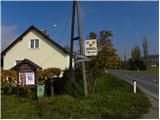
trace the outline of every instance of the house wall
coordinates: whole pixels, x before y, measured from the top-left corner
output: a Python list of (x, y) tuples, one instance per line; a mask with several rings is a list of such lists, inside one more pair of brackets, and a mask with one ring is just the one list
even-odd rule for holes
[[(9, 50), (4, 57), (4, 70), (6, 70), (12, 68), (15, 64), (15, 60), (22, 60), (26, 58), (30, 60), (43, 68), (55, 67), (59, 68), (64, 69), (69, 67), (69, 55), (65, 53), (60, 49), (45, 38), (41, 35), (35, 31), (33, 30), (29, 32), (19, 41), (19, 42), (10, 49)], [(33, 49), (29, 48), (29, 40), (32, 39), (39, 39), (39, 48), (37, 49)]]

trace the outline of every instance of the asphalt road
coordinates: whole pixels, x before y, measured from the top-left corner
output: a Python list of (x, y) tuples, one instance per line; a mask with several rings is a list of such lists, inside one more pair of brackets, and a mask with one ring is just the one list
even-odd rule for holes
[(120, 70), (107, 70), (107, 73), (109, 73), (115, 76), (125, 80), (131, 83), (132, 84), (133, 84), (133, 80), (136, 80), (137, 86), (139, 88), (147, 94), (158, 100), (159, 100), (159, 76), (157, 75), (149, 74), (145, 72), (132, 71)]

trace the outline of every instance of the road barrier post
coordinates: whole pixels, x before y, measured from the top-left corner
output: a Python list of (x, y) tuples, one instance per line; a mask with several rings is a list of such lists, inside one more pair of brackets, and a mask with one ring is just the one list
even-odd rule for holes
[(136, 93), (136, 80), (134, 80), (133, 83), (134, 89), (134, 93)]

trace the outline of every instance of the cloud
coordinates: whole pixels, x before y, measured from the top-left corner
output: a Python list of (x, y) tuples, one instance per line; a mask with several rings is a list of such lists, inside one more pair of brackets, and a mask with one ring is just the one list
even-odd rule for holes
[(12, 25), (10, 26), (1, 26), (1, 49), (2, 51), (9, 45), (14, 41), (17, 36), (16, 34), (17, 28), (17, 26), (16, 25)]

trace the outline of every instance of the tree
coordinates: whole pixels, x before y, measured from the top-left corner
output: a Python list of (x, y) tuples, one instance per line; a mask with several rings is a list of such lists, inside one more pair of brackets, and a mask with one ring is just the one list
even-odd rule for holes
[(110, 39), (111, 36), (112, 38), (113, 34), (111, 31), (104, 30), (100, 32), (100, 37), (98, 41), (98, 54), (99, 60), (100, 58), (102, 62), (101, 65), (102, 63), (101, 68), (102, 66), (106, 69), (110, 68), (114, 68), (118, 67), (120, 63), (120, 59), (116, 53), (116, 49), (113, 48), (113, 45), (111, 40)]
[[(93, 81), (93, 93), (94, 95), (96, 84), (96, 76), (101, 73), (102, 69), (104, 72), (104, 69), (113, 68), (117, 68), (120, 64), (120, 59), (116, 53), (116, 49), (113, 48), (113, 45), (111, 39), (110, 41), (110, 37), (114, 34), (110, 31), (104, 30), (99, 33), (99, 38), (97, 40), (98, 55), (93, 57), (90, 57), (91, 61), (87, 64), (87, 69), (88, 67), (87, 71), (90, 73), (92, 73), (94, 83)], [(92, 32), (90, 32), (89, 35), (89, 39), (96, 39), (96, 33)]]
[(148, 44), (147, 39), (148, 38), (144, 37), (143, 43), (143, 47), (144, 61), (144, 62), (147, 67), (148, 61)]
[(89, 35), (89, 39), (96, 39), (96, 33), (92, 32), (90, 32)]
[(135, 48), (133, 48), (131, 52), (133, 62), (134, 61), (139, 61), (141, 58), (141, 54), (140, 49), (137, 45)]
[[(89, 63), (93, 63), (91, 64), (95, 66), (94, 67), (101, 69), (115, 68), (119, 67), (120, 63), (120, 59), (116, 53), (116, 49), (113, 48), (113, 45), (111, 40), (110, 39), (113, 35), (114, 34), (110, 31), (104, 30), (99, 33), (99, 38), (97, 38), (97, 39), (98, 55), (94, 57), (89, 57), (93, 60)], [(95, 40), (96, 36), (96, 33), (92, 32), (89, 33), (89, 38), (93, 39), (94, 38)]]
[(142, 70), (146, 70), (146, 66), (144, 64), (143, 60), (141, 59), (141, 55), (140, 48), (137, 46), (131, 50), (132, 59), (133, 60), (129, 61), (130, 67), (129, 69), (134, 70), (138, 70), (136, 69)]

